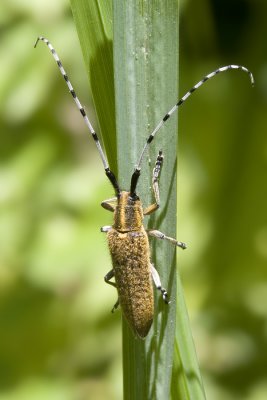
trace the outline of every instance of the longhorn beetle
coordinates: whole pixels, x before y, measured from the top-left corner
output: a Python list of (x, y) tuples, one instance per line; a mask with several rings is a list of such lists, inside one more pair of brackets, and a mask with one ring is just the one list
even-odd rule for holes
[[(149, 331), (153, 321), (154, 309), (154, 303), (152, 279), (156, 287), (161, 293), (165, 304), (169, 303), (167, 291), (162, 286), (159, 275), (151, 261), (148, 235), (160, 239), (166, 240), (183, 249), (187, 248), (185, 244), (176, 240), (155, 229), (146, 230), (143, 225), (144, 216), (149, 215), (156, 211), (160, 207), (159, 179), (163, 161), (162, 151), (159, 152), (153, 171), (152, 184), (155, 202), (144, 209), (136, 191), (137, 184), (140, 176), (141, 166), (146, 150), (160, 129), (176, 110), (187, 100), (189, 96), (209, 79), (222, 72), (234, 69), (245, 71), (249, 76), (253, 87), (254, 79), (252, 74), (246, 67), (238, 65), (230, 65), (219, 68), (207, 75), (190, 89), (165, 115), (148, 137), (142, 151), (139, 159), (132, 174), (129, 191), (122, 191), (114, 174), (110, 169), (108, 162), (97, 135), (92, 126), (74, 90), (55, 50), (49, 41), (41, 36), (36, 39), (35, 48), (40, 40), (47, 45), (55, 60), (73, 98), (94, 140), (99, 153), (107, 176), (114, 189), (116, 197), (103, 201), (100, 206), (114, 213), (114, 222), (112, 226), (103, 226), (100, 231), (107, 233), (108, 244), (112, 260), (113, 267), (104, 278), (105, 282), (117, 288), (118, 294), (118, 300), (114, 306), (112, 312), (120, 305), (124, 315), (135, 335), (141, 338), (145, 338)], [(115, 277), (115, 283), (110, 280)]]

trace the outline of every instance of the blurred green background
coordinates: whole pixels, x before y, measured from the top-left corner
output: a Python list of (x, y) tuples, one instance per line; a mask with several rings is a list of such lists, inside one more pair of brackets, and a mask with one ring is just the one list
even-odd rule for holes
[[(112, 195), (93, 142), (90, 138), (47, 49), (43, 47), (33, 50), (34, 39), (41, 34), (48, 37), (57, 49), (74, 86), (95, 125), (96, 121), (80, 49), (68, 0), (0, 0), (0, 121), (1, 125), (0, 174), (0, 400), (48, 400), (121, 399), (121, 350), (120, 311), (112, 315), (110, 311), (116, 299), (116, 291), (104, 284), (103, 277), (111, 267), (105, 239), (98, 227), (111, 223), (111, 215), (100, 207), (100, 202)], [(179, 114), (178, 237), (188, 244), (188, 251), (177, 254), (196, 346), (208, 399), (217, 400), (234, 399), (259, 400), (267, 398), (267, 165), (266, 105), (267, 99), (267, 3), (263, 0), (205, 0), (199, 1), (185, 0), (181, 3), (180, 92), (181, 96), (205, 74), (220, 66), (233, 63), (245, 65), (254, 72), (256, 85), (253, 90), (245, 73), (231, 71), (212, 80), (182, 107)], [(162, 115), (169, 105), (162, 104)]]

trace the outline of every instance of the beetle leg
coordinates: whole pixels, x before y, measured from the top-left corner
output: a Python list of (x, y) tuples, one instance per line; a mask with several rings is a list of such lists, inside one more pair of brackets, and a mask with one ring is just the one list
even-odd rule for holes
[(112, 228), (112, 226), (104, 226), (100, 228), (101, 232), (109, 232)]
[[(107, 284), (111, 285), (116, 288), (117, 288), (117, 287), (116, 283), (110, 281), (114, 276), (114, 271), (113, 269), (111, 270), (105, 275), (104, 279)], [(119, 305), (119, 299), (118, 299), (112, 309), (111, 311), (113, 314), (118, 307)]]
[(160, 278), (158, 273), (153, 264), (151, 263), (150, 265), (151, 273), (154, 283), (156, 287), (162, 294), (163, 299), (166, 304), (169, 304), (170, 302), (168, 299), (168, 294), (166, 290), (162, 287)]
[(114, 313), (119, 306), (119, 299), (118, 299), (112, 309), (111, 312)]
[(144, 209), (144, 215), (148, 215), (154, 212), (159, 208), (160, 204), (159, 184), (159, 179), (162, 166), (163, 162), (163, 158), (162, 151), (159, 151), (153, 172), (152, 181), (152, 185), (155, 199), (155, 203), (151, 205)]
[(146, 230), (146, 231), (150, 236), (163, 240), (167, 240), (173, 244), (183, 249), (186, 249), (187, 245), (183, 242), (178, 241), (174, 238), (172, 238), (167, 236), (163, 233), (157, 230), (151, 229)]
[(110, 278), (111, 280), (114, 276), (114, 271), (113, 269), (109, 271), (104, 277), (104, 281), (108, 284), (114, 286), (116, 289), (117, 287), (116, 283), (110, 281)]
[(105, 200), (101, 202), (101, 206), (105, 209), (109, 211), (114, 212), (116, 203), (117, 203), (117, 198), (115, 197), (113, 198), (112, 198)]
[(160, 205), (159, 183), (159, 179), (163, 162), (163, 158), (162, 151), (160, 150), (158, 155), (157, 158), (154, 169), (153, 168), (152, 185), (153, 189), (157, 207), (161, 206)]

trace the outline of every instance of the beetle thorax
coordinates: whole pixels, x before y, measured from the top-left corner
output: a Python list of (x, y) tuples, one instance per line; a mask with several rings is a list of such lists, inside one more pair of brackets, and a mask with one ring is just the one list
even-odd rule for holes
[(120, 196), (118, 200), (118, 203), (115, 209), (114, 216), (114, 223), (113, 228), (121, 232), (138, 231), (141, 227), (143, 223), (143, 211), (141, 203), (138, 197), (135, 199), (130, 196), (130, 192), (122, 191)]

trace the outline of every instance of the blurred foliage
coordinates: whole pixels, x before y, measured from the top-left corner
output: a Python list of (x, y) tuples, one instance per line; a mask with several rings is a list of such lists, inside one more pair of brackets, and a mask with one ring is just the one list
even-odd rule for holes
[(68, 2), (39, 1), (25, 2), (8, 0), (0, 3), (1, 27), (0, 54), (1, 143), (0, 152), (0, 325), (0, 399), (105, 399), (108, 392), (113, 399), (118, 399), (121, 393), (120, 380), (114, 381), (113, 376), (120, 374), (120, 313), (111, 316), (110, 311), (116, 299), (116, 292), (104, 284), (103, 277), (110, 268), (110, 262), (105, 244), (105, 237), (100, 232), (100, 226), (111, 223), (111, 216), (99, 207), (101, 200), (110, 197), (110, 188), (106, 181), (98, 155), (62, 79), (46, 46), (33, 47), (36, 37), (41, 34), (47, 36), (56, 47), (80, 97), (88, 101), (87, 110), (92, 114), (89, 92), (79, 44)]
[(267, 211), (266, 203), (267, 193), (267, 175), (266, 96), (267, 92), (266, 67), (266, 29), (267, 3), (263, 1), (237, 0), (218, 1), (186, 2), (181, 13), (180, 71), (181, 75), (180, 90), (181, 95), (204, 74), (219, 66), (233, 63), (246, 65), (255, 74), (256, 86), (252, 89), (246, 76), (234, 72), (216, 77), (187, 102), (180, 111), (179, 142), (180, 163), (178, 167), (179, 225), (179, 238), (188, 243), (188, 251), (179, 256), (185, 288), (185, 296), (188, 302), (195, 340), (208, 399), (265, 399), (267, 395), (266, 367), (267, 337)]
[[(111, 267), (104, 238), (98, 227), (111, 223), (111, 215), (102, 210), (98, 203), (112, 195), (92, 140), (85, 133), (84, 125), (46, 48), (33, 49), (35, 38), (41, 34), (47, 36), (57, 49), (67, 71), (94, 124), (95, 120), (77, 36), (67, 0), (53, 1), (2, 0), (0, 4), (0, 121), (1, 125), (0, 174), (0, 400), (48, 400), (121, 399), (121, 359), (120, 312), (111, 315), (109, 311), (116, 299), (115, 291), (103, 284), (103, 276)], [(267, 99), (266, 26), (267, 2), (251, 0), (203, 1), (183, 0), (181, 8), (180, 81), (181, 95), (205, 74), (222, 65), (237, 63), (247, 65), (255, 74), (256, 86), (252, 91), (246, 75), (234, 71), (214, 78), (180, 109), (179, 162), (178, 192), (179, 198), (179, 239), (188, 243), (188, 251), (179, 254), (182, 278), (208, 398), (215, 400), (235, 399), (260, 400), (267, 397), (266, 364), (267, 338), (267, 239), (266, 174), (267, 168), (266, 103)], [(170, 106), (162, 104), (163, 114)]]

